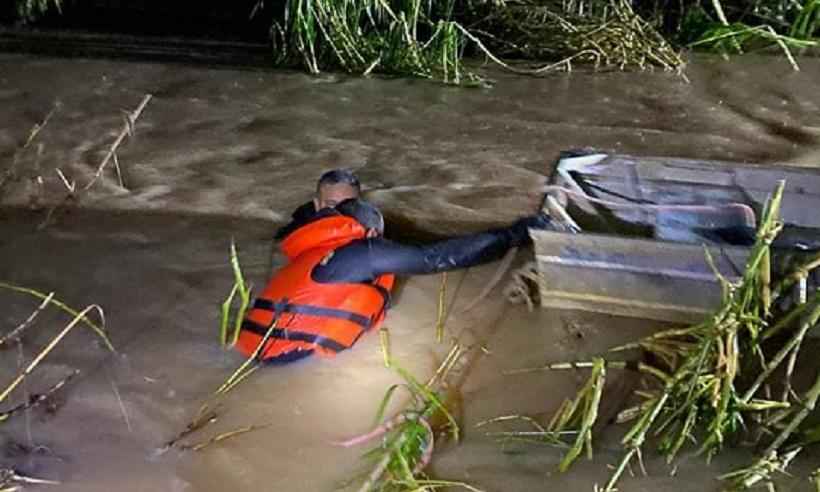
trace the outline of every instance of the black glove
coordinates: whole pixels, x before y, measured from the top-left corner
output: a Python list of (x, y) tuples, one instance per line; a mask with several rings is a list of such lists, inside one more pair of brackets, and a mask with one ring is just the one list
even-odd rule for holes
[(528, 244), (531, 240), (528, 229), (547, 230), (555, 230), (555, 227), (549, 215), (542, 212), (538, 214), (522, 218), (515, 222), (509, 229), (512, 236), (512, 240), (513, 246), (518, 246), (524, 244)]

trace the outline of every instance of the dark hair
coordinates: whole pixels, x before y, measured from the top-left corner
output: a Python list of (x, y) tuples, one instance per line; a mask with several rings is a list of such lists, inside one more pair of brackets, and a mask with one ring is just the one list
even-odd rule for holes
[(348, 199), (341, 202), (335, 207), (337, 211), (343, 215), (356, 219), (365, 229), (376, 229), (381, 235), (384, 231), (384, 220), (380, 211), (371, 203), (361, 199)]
[(361, 186), (358, 177), (351, 171), (347, 169), (334, 169), (326, 172), (321, 175), (317, 183), (317, 193), (322, 185), (331, 185), (343, 183), (351, 186), (356, 189), (357, 193), (361, 191)]

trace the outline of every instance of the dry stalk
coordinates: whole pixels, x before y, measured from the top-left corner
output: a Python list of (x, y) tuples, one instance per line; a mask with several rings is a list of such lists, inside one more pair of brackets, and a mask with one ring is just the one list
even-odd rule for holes
[(773, 442), (769, 445), (764, 454), (768, 454), (776, 452), (786, 441), (808, 415), (813, 411), (820, 396), (820, 372), (819, 370), (816, 379), (812, 387), (807, 391), (802, 400), (802, 407)]
[[(504, 57), (536, 59), (557, 59), (561, 61), (532, 71), (520, 70), (521, 73), (543, 73), (560, 69), (571, 70), (574, 62), (592, 64), (596, 69), (602, 66), (623, 69), (631, 66), (644, 71), (655, 67), (676, 71), (685, 79), (683, 72), (684, 63), (681, 57), (658, 32), (655, 27), (634, 12), (630, 2), (614, 0), (599, 12), (579, 12), (569, 9), (527, 1), (513, 4), (506, 3), (494, 9), (490, 15), (470, 27), (473, 32), (488, 42), (492, 49)], [(504, 32), (503, 39), (489, 32)]]
[(486, 298), (504, 277), (509, 269), (518, 252), (519, 247), (514, 247), (509, 250), (502, 259), (497, 268), (493, 276), (480, 293), (461, 310), (461, 314), (467, 313), (469, 311), (486, 299)]
[(801, 325), (800, 329), (791, 338), (777, 353), (765, 368), (758, 376), (754, 382), (743, 395), (740, 400), (747, 403), (754, 395), (762, 384), (777, 368), (789, 353), (798, 348), (803, 339), (808, 331), (816, 326), (818, 319), (820, 319), (820, 291), (816, 295), (817, 302), (814, 305), (814, 309), (807, 318)]
[(92, 310), (97, 310), (102, 318), (102, 308), (96, 305), (90, 305), (78, 314), (29, 364), (26, 368), (17, 375), (14, 379), (0, 394), (0, 403), (2, 403), (11, 393), (37, 366), (72, 329)]
[(183, 445), (179, 447), (184, 450), (199, 451), (211, 445), (231, 438), (240, 435), (264, 428), (268, 427), (272, 424), (263, 424), (261, 425), (252, 425), (246, 426), (230, 431), (218, 434), (207, 440), (193, 445)]
[(121, 396), (118, 388), (113, 378), (108, 377), (114, 394), (116, 398), (122, 415), (127, 428), (129, 432), (133, 432), (129, 416), (126, 409), (125, 404)]
[[(369, 492), (384, 474), (388, 467), (393, 455), (389, 452), (382, 457), (357, 492)], [(401, 448), (408, 438), (406, 434), (401, 434), (397, 440), (395, 447), (397, 448)]]
[(40, 123), (35, 124), (30, 131), (28, 137), (24, 143), (14, 154), (11, 165), (0, 177), (0, 192), (8, 181), (15, 176), (16, 167), (22, 154), (32, 143), (48, 123), (54, 114), (60, 109), (61, 105), (60, 101), (56, 101), (51, 109)]
[(120, 183), (122, 183), (122, 178), (119, 172), (119, 164), (116, 157), (116, 151), (126, 136), (133, 136), (135, 123), (148, 103), (152, 99), (152, 94), (146, 94), (136, 109), (132, 112), (124, 115), (125, 120), (122, 129), (117, 137), (110, 147), (108, 152), (101, 163), (92, 179), (82, 190), (87, 191), (93, 185), (102, 174), (107, 164), (113, 158), (115, 162), (118, 176)]
[(380, 344), (381, 350), (383, 357), (383, 361), (386, 368), (389, 368), (391, 355), (390, 348), (390, 338), (389, 331), (386, 326), (382, 326), (379, 330)]
[(0, 348), (10, 341), (17, 339), (26, 328), (31, 325), (34, 320), (45, 307), (52, 301), (55, 292), (50, 292), (45, 298), (39, 306), (30, 314), (28, 318), (19, 325), (12, 331), (0, 338)]
[[(109, 161), (114, 160), (120, 186), (124, 185), (120, 170), (119, 162), (116, 156), (116, 151), (126, 136), (133, 136), (135, 123), (148, 103), (152, 99), (152, 94), (146, 94), (137, 108), (132, 113), (125, 113), (123, 127), (115, 140), (110, 147), (106, 155), (98, 167), (93, 177), (82, 189), (83, 192), (89, 190), (102, 174)], [(55, 213), (62, 207), (80, 198), (79, 194), (75, 193), (76, 188), (76, 184), (73, 180), (70, 184), (62, 174), (62, 172), (58, 170), (61, 177), (69, 192), (61, 201), (49, 208), (43, 221), (38, 225), (38, 229), (43, 229), (51, 223)]]
[(186, 426), (186, 428), (164, 444), (159, 451), (162, 452), (176, 445), (181, 440), (191, 434), (216, 421), (218, 417), (217, 409), (210, 409), (206, 403), (201, 406), (193, 420)]
[[(112, 352), (116, 352), (107, 335), (104, 328), (104, 318), (102, 310), (99, 311), (103, 325), (98, 325), (85, 316), (81, 316), (78, 312), (64, 303), (52, 297), (50, 303), (70, 315), (75, 317), (80, 316), (82, 322), (92, 329), (103, 341), (108, 349)], [(4, 289), (20, 293), (24, 293), (40, 299), (47, 299), (49, 296), (33, 289), (22, 287), (17, 285), (0, 282), (0, 289)]]
[(537, 290), (540, 279), (540, 275), (537, 268), (537, 264), (534, 260), (527, 263), (512, 273), (511, 279), (504, 290), (504, 294), (508, 301), (513, 304), (518, 304), (525, 303), (529, 312), (533, 311), (536, 301), (533, 299), (531, 286), (535, 285)]
[(436, 342), (441, 343), (443, 339), (445, 326), (446, 314), (446, 296), (447, 272), (442, 272), (441, 281), (439, 292), (437, 312), (436, 331)]
[(4, 412), (0, 413), (0, 423), (19, 413), (33, 408), (47, 400), (64, 386), (80, 372), (79, 370), (74, 370), (67, 376), (55, 384), (43, 393), (41, 394), (32, 394), (29, 398), (27, 402), (18, 405)]
[(4, 492), (9, 491), (17, 491), (22, 488), (15, 486), (19, 484), (46, 485), (60, 485), (60, 482), (56, 481), (35, 478), (21, 474), (11, 469), (0, 469), (0, 487), (4, 487), (0, 491)]
[(760, 482), (769, 482), (775, 472), (784, 473), (789, 464), (797, 455), (802, 449), (797, 448), (779, 455), (775, 452), (769, 452), (763, 457), (750, 466), (718, 477), (721, 480), (731, 480), (730, 485), (724, 492), (731, 492), (747, 490)]

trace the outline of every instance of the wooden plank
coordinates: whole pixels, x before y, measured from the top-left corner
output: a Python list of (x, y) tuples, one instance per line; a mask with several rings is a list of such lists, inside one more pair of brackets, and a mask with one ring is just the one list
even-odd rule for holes
[[(720, 301), (721, 287), (705, 259), (703, 246), (596, 234), (573, 235), (550, 231), (530, 231), (535, 244), (537, 266), (540, 279), (539, 289), (543, 306), (588, 310), (595, 312), (667, 321), (689, 322), (697, 319), (717, 307)], [(736, 280), (744, 267), (748, 252), (745, 248), (710, 247), (718, 269), (731, 280)]]

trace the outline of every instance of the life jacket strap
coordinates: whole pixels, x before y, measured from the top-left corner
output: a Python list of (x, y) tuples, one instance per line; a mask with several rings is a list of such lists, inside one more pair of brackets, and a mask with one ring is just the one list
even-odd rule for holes
[[(277, 339), (284, 340), (299, 341), (314, 344), (335, 352), (339, 352), (349, 348), (329, 338), (319, 335), (289, 329), (275, 328), (271, 332), (269, 339), (273, 340)], [(242, 329), (256, 334), (260, 336), (264, 336), (268, 332), (268, 328), (249, 319), (245, 319), (242, 324)]]
[(391, 307), (392, 307), (392, 296), (390, 291), (386, 288), (378, 283), (371, 284), (383, 298), (383, 306), (381, 311), (385, 311)]
[(286, 313), (301, 314), (320, 317), (325, 317), (341, 319), (349, 321), (359, 325), (365, 330), (370, 328), (373, 320), (365, 316), (345, 310), (315, 306), (303, 304), (294, 304), (282, 301), (278, 302), (274, 302), (270, 300), (259, 298), (255, 300), (253, 308), (268, 311), (275, 313)]

